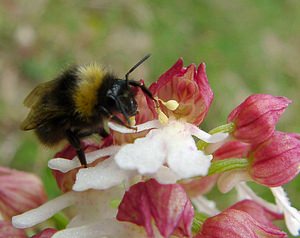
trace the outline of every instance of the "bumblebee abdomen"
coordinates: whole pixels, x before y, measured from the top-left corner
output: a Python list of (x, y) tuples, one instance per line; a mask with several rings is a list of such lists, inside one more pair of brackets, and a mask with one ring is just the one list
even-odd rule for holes
[(65, 131), (69, 128), (69, 124), (66, 119), (68, 118), (60, 117), (55, 117), (51, 119), (49, 119), (46, 123), (35, 128), (35, 133), (42, 144), (46, 145), (47, 146), (54, 146), (58, 144), (63, 140), (67, 137), (66, 136)]
[(56, 128), (48, 125), (46, 126), (42, 126), (35, 129), (35, 133), (42, 144), (43, 144), (50, 147), (58, 144), (63, 140), (65, 139), (65, 131), (61, 130), (61, 128)]

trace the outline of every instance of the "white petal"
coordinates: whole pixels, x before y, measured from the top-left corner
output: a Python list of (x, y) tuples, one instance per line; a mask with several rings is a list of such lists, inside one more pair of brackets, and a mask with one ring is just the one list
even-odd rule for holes
[(122, 125), (112, 122), (108, 122), (108, 124), (109, 128), (115, 131), (117, 131), (123, 133), (134, 133), (146, 130), (155, 128), (159, 128), (162, 126), (160, 122), (157, 120), (152, 120), (154, 121), (149, 121), (145, 123), (134, 126), (136, 127), (136, 129), (132, 129), (125, 127)]
[(94, 167), (80, 169), (77, 174), (75, 183), (73, 186), (73, 191), (83, 191), (89, 189), (107, 189), (116, 185), (121, 184), (125, 180), (129, 179), (133, 174), (133, 172), (120, 169), (115, 162), (116, 161), (112, 158), (103, 161), (99, 163)]
[(219, 191), (223, 193), (225, 193), (229, 192), (232, 188), (238, 184), (243, 181), (247, 181), (251, 179), (249, 175), (248, 171), (240, 169), (238, 170), (233, 170), (226, 172), (222, 173), (218, 179), (217, 183)]
[(86, 154), (86, 159), (88, 164), (93, 162), (98, 159), (103, 157), (110, 156), (116, 153), (120, 148), (120, 146), (108, 146), (110, 147), (105, 147), (105, 148), (93, 151)]
[(76, 202), (78, 196), (76, 192), (71, 191), (69, 192), (64, 194), (44, 204), (37, 208), (31, 210), (20, 215), (12, 217), (12, 223), (16, 228), (20, 228), (21, 229), (31, 227), (46, 220), (58, 212), (69, 206), (70, 206)]
[(145, 230), (135, 225), (128, 223), (124, 223), (118, 222), (114, 219), (105, 219), (107, 220), (102, 220), (98, 222), (92, 223), (88, 225), (71, 228), (66, 229), (58, 232), (53, 235), (52, 238), (70, 238), (68, 237), (77, 238), (83, 238), (81, 237), (90, 238), (118, 237), (127, 238), (135, 238), (146, 237)]
[(216, 143), (224, 140), (230, 135), (227, 133), (218, 133), (211, 135), (208, 133), (200, 129), (196, 126), (192, 124), (186, 123), (186, 127), (187, 127), (191, 134), (204, 141), (208, 143)]
[(196, 208), (198, 212), (202, 212), (210, 216), (212, 216), (216, 215), (221, 212), (216, 208), (216, 203), (213, 201), (209, 200), (203, 196), (201, 194), (200, 196), (192, 198), (192, 202)]
[(262, 206), (267, 208), (267, 209), (276, 213), (281, 213), (280, 209), (274, 204), (267, 201), (263, 199), (257, 195), (255, 193), (245, 182), (241, 182), (235, 186), (236, 190), (237, 190), (238, 200), (239, 201), (246, 199), (250, 199), (256, 202)]
[(180, 176), (179, 176), (167, 167), (165, 166), (163, 166), (158, 169), (158, 170), (152, 177), (156, 179), (160, 184), (173, 184), (180, 180)]
[(144, 174), (152, 174), (156, 172), (164, 162), (166, 156), (165, 153), (166, 153), (161, 136), (159, 136), (159, 131), (155, 129), (148, 133), (146, 137), (136, 139), (133, 144), (124, 145), (115, 156), (116, 162), (120, 168), (130, 170), (138, 170), (139, 173)]
[[(51, 159), (48, 163), (48, 167), (55, 170), (58, 170), (64, 173), (81, 166), (81, 165), (77, 157), (77, 156), (71, 160), (60, 158)], [(120, 146), (111, 146), (91, 152), (87, 153), (86, 156), (86, 160), (88, 164), (89, 164), (100, 158), (107, 156), (113, 155), (115, 153), (119, 150)]]
[(275, 198), (277, 204), (281, 210), (284, 214), (286, 225), (288, 229), (293, 236), (297, 236), (300, 235), (300, 215), (298, 211), (298, 210), (291, 206), (290, 202), (285, 192), (282, 187), (273, 187), (275, 188), (271, 188), (271, 190)]
[(80, 166), (80, 164), (77, 160), (77, 156), (75, 160), (70, 160), (63, 158), (55, 158), (48, 161), (48, 166), (50, 169), (57, 170), (61, 172), (65, 173), (71, 170)]

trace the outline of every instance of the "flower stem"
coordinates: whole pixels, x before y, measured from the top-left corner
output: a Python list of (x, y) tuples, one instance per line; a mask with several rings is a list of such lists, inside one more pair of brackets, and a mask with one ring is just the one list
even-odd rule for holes
[(61, 213), (59, 213), (55, 214), (52, 218), (53, 222), (54, 221), (57, 228), (57, 229), (61, 230), (59, 229), (65, 229), (67, 225), (69, 222), (69, 220), (65, 214)]
[(113, 208), (118, 208), (119, 204), (120, 206), (121, 200), (122, 199), (115, 199), (110, 202), (110, 207)]
[(192, 231), (195, 235), (196, 234), (201, 230), (202, 225), (204, 222), (208, 217), (208, 216), (202, 213), (200, 213), (196, 211), (195, 212), (195, 213), (192, 226)]
[[(212, 134), (221, 133), (231, 133), (235, 128), (235, 124), (233, 123), (227, 123), (229, 124), (225, 124), (217, 127), (209, 131), (209, 134), (214, 135)], [(200, 140), (198, 141), (197, 142), (197, 146), (198, 150), (203, 150), (201, 151), (205, 150), (205, 149), (208, 145), (208, 143), (204, 141)]]
[(209, 134), (214, 134), (222, 132), (225, 133), (229, 133), (233, 132), (235, 128), (235, 124), (233, 123), (227, 123), (229, 124), (225, 124), (217, 127), (209, 131)]
[(228, 159), (220, 160), (212, 162), (210, 167), (209, 170), (208, 175), (211, 175), (224, 172), (227, 171), (237, 169), (243, 169), (248, 167), (249, 165), (249, 161), (246, 159), (239, 158), (237, 159)]

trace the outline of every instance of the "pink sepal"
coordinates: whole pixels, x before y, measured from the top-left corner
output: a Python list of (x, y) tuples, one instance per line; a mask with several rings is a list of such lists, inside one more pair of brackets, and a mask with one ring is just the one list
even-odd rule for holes
[(150, 87), (151, 92), (156, 96), (165, 101), (171, 100), (175, 100), (179, 103), (179, 107), (174, 111), (170, 111), (162, 106), (163, 111), (169, 116), (173, 116), (177, 119), (183, 119), (188, 122), (198, 125), (202, 122), (207, 113), (213, 99), (213, 93), (209, 85), (205, 69), (205, 64), (201, 63), (198, 68), (193, 64), (183, 68), (183, 60), (180, 58), (168, 71), (161, 75), (157, 82), (152, 84)]
[(141, 182), (134, 185), (126, 192), (119, 206), (117, 217), (118, 221), (127, 221), (144, 227), (149, 237), (154, 237), (154, 234), (152, 226), (152, 217), (159, 231), (163, 237), (168, 237), (172, 234), (176, 234), (180, 237), (187, 236), (191, 236), (191, 229), (194, 213), (193, 207), (184, 190), (180, 185), (176, 184), (163, 185), (159, 183), (152, 179), (145, 182)]
[(6, 221), (0, 221), (0, 238), (27, 238), (25, 231), (21, 229), (14, 228), (10, 222)]
[(228, 117), (228, 122), (233, 122), (235, 125), (235, 129), (232, 135), (237, 139), (248, 143), (255, 144), (260, 143), (269, 138), (273, 133), (275, 129), (275, 126), (278, 121), (280, 117), (287, 107), (292, 101), (285, 97), (278, 97), (270, 95), (264, 94), (255, 94), (250, 96), (242, 103), (231, 112)]

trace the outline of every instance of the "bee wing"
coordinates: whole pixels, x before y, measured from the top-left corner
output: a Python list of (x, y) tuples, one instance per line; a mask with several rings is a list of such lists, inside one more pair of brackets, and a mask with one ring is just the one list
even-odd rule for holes
[(46, 123), (51, 119), (55, 117), (60, 117), (58, 116), (63, 115), (63, 111), (59, 108), (57, 108), (52, 105), (51, 107), (46, 105), (40, 104), (42, 105), (38, 105), (31, 109), (28, 115), (22, 123), (21, 122), (20, 128), (23, 130), (31, 130), (36, 128)]
[(33, 108), (36, 105), (38, 105), (42, 97), (46, 94), (52, 90), (57, 83), (59, 81), (55, 80), (51, 80), (53, 81), (48, 81), (41, 84), (40, 84), (33, 89), (25, 99), (23, 103), (24, 103), (25, 106), (29, 108)]

